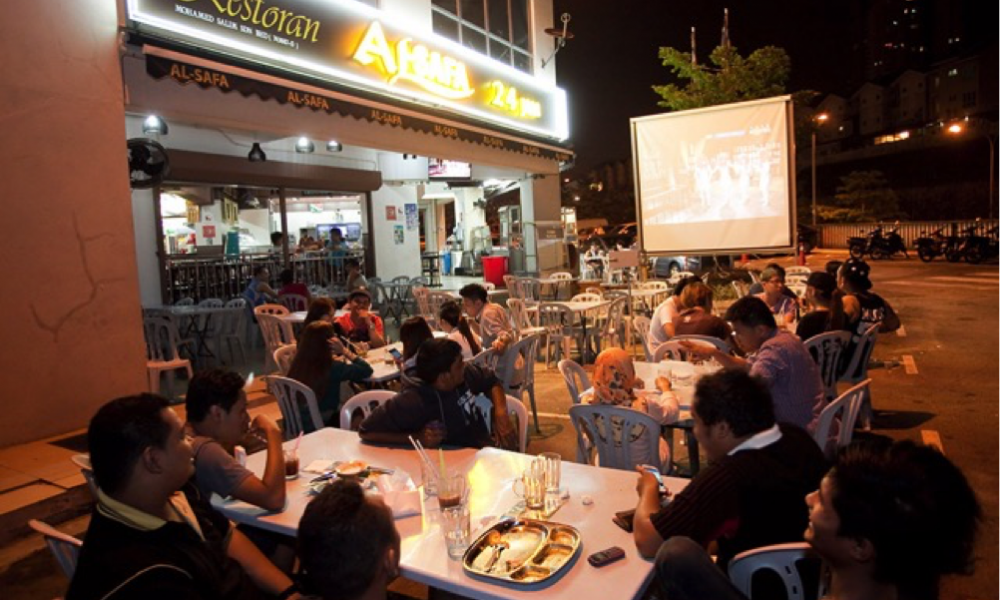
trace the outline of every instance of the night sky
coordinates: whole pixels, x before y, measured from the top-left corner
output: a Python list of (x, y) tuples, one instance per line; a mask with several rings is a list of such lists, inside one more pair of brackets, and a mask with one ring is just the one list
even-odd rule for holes
[[(686, 52), (690, 50), (690, 27), (696, 26), (698, 62), (708, 63), (708, 55), (720, 42), (724, 6), (729, 8), (730, 40), (743, 56), (761, 47), (771, 45), (783, 48), (793, 60), (789, 92), (805, 89), (850, 94), (858, 81), (851, 73), (846, 3), (811, 0), (766, 0), (738, 3), (713, 0), (682, 2), (663, 0), (555, 0), (555, 23), (563, 12), (571, 13), (570, 30), (575, 36), (557, 55), (557, 84), (567, 90), (569, 101), (571, 142), (577, 154), (576, 169), (630, 156), (629, 118), (665, 111), (655, 105), (659, 98), (651, 89), (652, 85), (670, 83), (670, 72), (658, 61), (658, 47), (669, 46)], [(546, 59), (552, 47), (544, 47), (538, 51)]]

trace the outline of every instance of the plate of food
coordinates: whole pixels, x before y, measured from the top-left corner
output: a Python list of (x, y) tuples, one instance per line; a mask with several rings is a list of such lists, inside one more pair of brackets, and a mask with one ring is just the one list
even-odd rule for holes
[(362, 475), (368, 468), (368, 464), (366, 462), (358, 460), (353, 460), (351, 461), (341, 462), (334, 467), (334, 471), (341, 477), (354, 477)]

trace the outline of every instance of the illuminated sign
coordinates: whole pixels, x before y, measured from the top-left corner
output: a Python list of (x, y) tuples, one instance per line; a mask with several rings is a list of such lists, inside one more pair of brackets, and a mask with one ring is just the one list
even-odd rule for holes
[[(429, 34), (413, 32), (389, 15), (354, 0), (128, 0), (128, 16), (136, 28), (196, 47), (217, 50), (275, 68), (340, 85), (381, 94), (391, 103), (416, 103), (450, 111), (494, 125), (557, 140), (568, 138), (566, 92), (446, 39)], [(189, 75), (198, 84), (201, 74), (196, 72)]]

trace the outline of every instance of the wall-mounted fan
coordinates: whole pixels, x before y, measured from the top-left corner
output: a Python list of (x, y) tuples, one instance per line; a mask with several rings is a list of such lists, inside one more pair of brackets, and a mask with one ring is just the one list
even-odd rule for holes
[(134, 138), (127, 141), (130, 184), (133, 189), (145, 189), (153, 187), (163, 182), (170, 170), (168, 157), (165, 148), (156, 141), (146, 138)]

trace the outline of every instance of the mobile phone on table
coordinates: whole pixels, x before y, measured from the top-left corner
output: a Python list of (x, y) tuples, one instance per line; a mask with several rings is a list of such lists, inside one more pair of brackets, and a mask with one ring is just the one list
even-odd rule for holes
[(625, 551), (621, 548), (616, 546), (593, 554), (588, 557), (588, 562), (595, 567), (602, 567), (625, 557)]
[(395, 348), (390, 348), (389, 347), (388, 352), (394, 359), (398, 361), (402, 361), (403, 357), (399, 350)]
[(634, 523), (635, 509), (617, 512), (612, 519), (614, 523), (625, 531), (629, 533), (633, 532)]
[(641, 465), (640, 468), (645, 471), (653, 475), (657, 482), (660, 494), (668, 494), (667, 489), (663, 481), (662, 476), (659, 471), (655, 466), (647, 465)]

